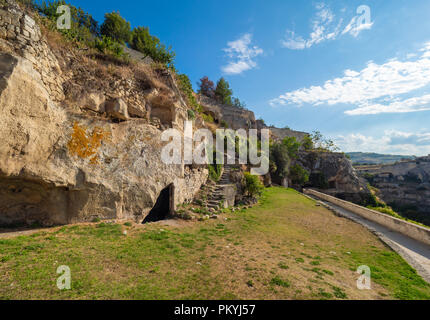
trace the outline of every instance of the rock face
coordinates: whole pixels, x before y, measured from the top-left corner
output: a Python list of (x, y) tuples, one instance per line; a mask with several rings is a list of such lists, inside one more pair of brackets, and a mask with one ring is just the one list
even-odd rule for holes
[(407, 161), (402, 161), (391, 165), (369, 166), (360, 168), (360, 174), (367, 179), (368, 179), (371, 185), (379, 189), (379, 197), (384, 201), (409, 218), (418, 220), (428, 224), (430, 223), (430, 154), (429, 156)]
[(367, 199), (370, 193), (364, 180), (359, 178), (349, 159), (342, 153), (320, 152), (300, 152), (298, 161), (310, 174), (310, 180), (306, 187), (311, 187), (319, 189), (323, 192), (337, 197), (342, 199), (360, 204)]
[[(154, 206), (162, 190), (171, 186), (171, 211), (176, 204), (191, 201), (209, 175), (205, 168), (168, 165), (161, 161), (161, 151), (164, 144), (161, 139), (161, 126), (154, 126), (147, 119), (129, 118), (151, 103), (141, 98), (142, 109), (129, 111), (131, 93), (124, 89), (124, 100), (119, 92), (112, 98), (106, 90), (77, 91), (80, 95), (70, 94), (70, 88), (86, 86), (86, 82), (75, 82), (76, 73), (72, 74), (67, 67), (60, 68), (60, 63), (43, 38), (35, 21), (21, 11), (11, 0), (0, 10), (0, 226), (37, 222), (44, 225), (64, 224), (101, 219), (133, 219), (141, 222)], [(167, 85), (164, 94), (168, 94), (167, 105), (160, 104), (152, 108), (163, 107), (172, 112), (164, 120), (168, 126), (181, 130), (181, 120), (185, 118), (186, 109)], [(17, 28), (5, 30), (6, 22), (12, 21)], [(67, 101), (64, 99), (74, 97), (77, 99)]]

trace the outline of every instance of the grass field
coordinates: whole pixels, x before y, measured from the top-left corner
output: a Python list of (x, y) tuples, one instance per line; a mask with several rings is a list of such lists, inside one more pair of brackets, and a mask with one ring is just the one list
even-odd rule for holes
[[(28, 236), (0, 239), (0, 299), (394, 299), (430, 299), (430, 288), (402, 258), (383, 245), (376, 237), (362, 227), (348, 220), (334, 216), (331, 212), (292, 190), (271, 187), (265, 191), (260, 204), (251, 209), (233, 213), (225, 213), (217, 220), (198, 222), (155, 223), (150, 225), (110, 224), (101, 223), (54, 228)], [(362, 265), (370, 266), (372, 273), (372, 290), (358, 290), (356, 286), (357, 268)], [(57, 268), (62, 264), (71, 268), (72, 284), (71, 290), (60, 291), (56, 286)]]

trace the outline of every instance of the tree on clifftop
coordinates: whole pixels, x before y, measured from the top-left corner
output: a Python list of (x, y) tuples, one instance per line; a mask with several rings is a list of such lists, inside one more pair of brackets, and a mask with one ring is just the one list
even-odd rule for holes
[(170, 47), (168, 48), (163, 44), (160, 41), (157, 37), (151, 35), (148, 27), (138, 27), (133, 30), (130, 44), (132, 48), (142, 53), (147, 56), (151, 57), (154, 61), (162, 63), (166, 65), (172, 65), (175, 58), (175, 54)]
[(214, 82), (210, 80), (207, 76), (205, 76), (199, 80), (201, 81), (197, 83), (199, 87), (198, 93), (199, 93), (206, 96), (211, 98), (215, 98), (215, 89)]
[(130, 23), (120, 16), (119, 12), (114, 12), (110, 13), (105, 13), (105, 20), (101, 27), (101, 34), (105, 36), (113, 39), (113, 40), (122, 44), (130, 42), (131, 38), (131, 32)]
[(230, 105), (232, 105), (232, 95), (233, 93), (228, 82), (223, 78), (221, 78), (217, 83), (217, 85), (215, 91), (215, 97), (217, 101), (223, 104)]

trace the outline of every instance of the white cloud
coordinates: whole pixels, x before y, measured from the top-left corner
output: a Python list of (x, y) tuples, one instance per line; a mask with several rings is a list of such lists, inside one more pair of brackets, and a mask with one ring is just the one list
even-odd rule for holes
[(351, 21), (345, 28), (342, 33), (342, 35), (348, 33), (355, 37), (357, 37), (360, 33), (361, 32), (365, 30), (370, 30), (372, 27), (373, 26), (373, 22), (369, 23), (359, 24), (357, 24), (357, 17), (354, 17)]
[(362, 134), (350, 134), (346, 136), (340, 135), (334, 139), (343, 151), (348, 152), (371, 152), (392, 154), (409, 155), (424, 156), (430, 154), (430, 132), (420, 133), (414, 133), (391, 130), (392, 131), (385, 131), (384, 136), (378, 137), (366, 136)]
[(244, 35), (240, 38), (236, 40), (227, 43), (227, 48), (223, 49), (224, 53), (225, 51), (230, 60), (226, 66), (222, 67), (222, 71), (227, 74), (239, 74), (245, 71), (255, 68), (258, 64), (253, 59), (262, 54), (263, 54), (263, 50), (256, 46), (251, 46), (252, 40), (252, 35), (248, 33)]
[(382, 65), (370, 61), (365, 68), (359, 71), (348, 70), (344, 71), (344, 76), (326, 81), (323, 85), (304, 88), (286, 93), (271, 101), (271, 105), (302, 104), (318, 105), (355, 104), (356, 108), (345, 112), (346, 114), (353, 115), (388, 113), (400, 113), (430, 110), (430, 95), (424, 95), (407, 99), (399, 99), (400, 95), (407, 94), (430, 85), (430, 43), (427, 43), (418, 59), (401, 61), (397, 59), (392, 59)]
[(352, 115), (365, 115), (385, 113), (400, 113), (417, 112), (430, 110), (430, 94), (429, 94), (418, 97), (414, 97), (409, 99), (403, 100), (395, 101), (386, 105), (380, 104), (373, 104), (362, 106), (358, 108), (351, 110), (345, 111), (345, 114)]
[[(317, 11), (313, 20), (312, 21), (312, 31), (307, 39), (299, 35), (296, 35), (294, 31), (288, 30), (286, 31), (285, 38), (281, 41), (281, 45), (286, 48), (294, 50), (301, 50), (312, 47), (313, 45), (318, 44), (324, 41), (335, 40), (339, 35), (350, 34), (357, 37), (360, 32), (364, 30), (368, 30), (372, 28), (373, 24), (368, 17), (367, 10), (365, 13), (366, 16), (364, 20), (364, 15), (353, 17), (349, 24), (348, 24), (341, 33), (343, 21), (342, 17), (336, 24), (335, 21), (335, 16), (331, 9), (325, 3), (320, 3), (315, 6)], [(340, 11), (344, 13), (345, 9)]]
[(335, 16), (331, 10), (323, 3), (321, 3), (316, 5), (317, 12), (312, 22), (312, 31), (310, 35), (308, 40), (306, 40), (302, 37), (296, 35), (294, 31), (288, 30), (286, 32), (285, 38), (281, 42), (283, 47), (295, 50), (300, 50), (311, 47), (316, 44), (320, 43), (326, 40), (331, 40), (336, 38), (339, 33), (340, 29), (340, 25), (334, 28), (331, 28), (335, 18)]

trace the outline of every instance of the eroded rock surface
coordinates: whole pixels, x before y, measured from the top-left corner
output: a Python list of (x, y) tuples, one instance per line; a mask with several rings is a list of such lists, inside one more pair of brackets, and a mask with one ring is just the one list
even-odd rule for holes
[[(176, 204), (191, 200), (208, 178), (207, 169), (164, 164), (161, 160), (161, 151), (164, 144), (161, 139), (163, 126), (182, 129), (182, 121), (186, 116), (186, 107), (173, 89), (174, 81), (162, 87), (163, 99), (152, 106), (150, 101), (145, 99), (148, 84), (134, 79), (115, 80), (110, 86), (96, 88), (90, 78), (98, 76), (78, 65), (73, 52), (64, 55), (52, 52), (35, 21), (21, 10), (13, 1), (9, 0), (0, 11), (0, 117), (0, 220), (0, 225), (29, 224), (36, 222), (44, 225), (63, 224), (100, 219), (134, 219), (141, 222), (155, 204), (161, 191), (173, 184), (172, 204)], [(154, 126), (151, 117), (151, 111), (162, 118), (158, 126)], [(5, 26), (11, 23), (16, 27), (12, 30)], [(110, 91), (111, 85), (117, 92)]]

